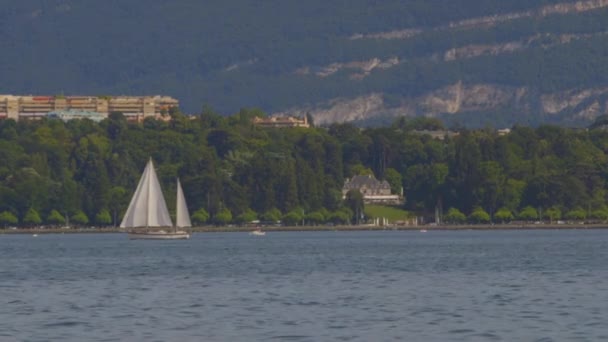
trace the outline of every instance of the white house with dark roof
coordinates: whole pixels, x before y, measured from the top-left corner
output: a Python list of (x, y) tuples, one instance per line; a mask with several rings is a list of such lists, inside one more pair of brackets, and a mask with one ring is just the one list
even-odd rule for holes
[(364, 203), (371, 203), (398, 204), (402, 203), (402, 196), (391, 193), (391, 189), (390, 185), (386, 180), (380, 181), (376, 179), (373, 175), (358, 175), (350, 179), (346, 179), (342, 190), (343, 198), (346, 198), (346, 194), (351, 190), (358, 190), (363, 196)]

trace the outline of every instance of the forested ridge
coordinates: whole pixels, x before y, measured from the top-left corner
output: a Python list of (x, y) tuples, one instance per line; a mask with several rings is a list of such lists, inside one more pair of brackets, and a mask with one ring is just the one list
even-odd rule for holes
[(0, 122), (0, 222), (3, 226), (14, 225), (64, 224), (67, 216), (72, 224), (110, 225), (120, 221), (148, 158), (153, 158), (171, 213), (174, 207), (176, 177), (180, 178), (193, 219), (197, 224), (210, 223), (220, 224), (248, 222), (255, 219), (270, 221), (283, 220), (285, 224), (308, 223), (355, 223), (361, 194), (352, 193), (343, 201), (341, 190), (346, 177), (372, 173), (379, 179), (386, 179), (397, 194), (403, 186), (406, 199), (404, 207), (415, 215), (433, 216), (438, 207), (447, 222), (476, 222), (549, 219), (608, 219), (606, 180), (608, 169), (608, 134), (600, 122), (591, 128), (578, 130), (546, 125), (535, 128), (515, 125), (509, 134), (500, 136), (492, 129), (460, 130), (459, 135), (441, 140), (419, 132), (423, 130), (442, 130), (444, 125), (436, 119), (399, 119), (388, 127), (361, 129), (349, 124), (334, 124), (328, 127), (280, 129), (260, 128), (251, 124), (253, 116), (265, 116), (261, 110), (244, 110), (225, 118), (208, 109), (192, 119), (174, 110), (170, 123), (148, 119), (142, 124), (128, 123), (119, 112), (98, 124), (88, 120), (44, 120), (32, 122), (5, 120)]
[[(349, 2), (314, 0), (303, 2), (237, 0), (229, 1), (133, 1), (111, 0), (102, 2), (73, 0), (24, 1), (10, 0), (0, 10), (0, 41), (3, 47), (0, 62), (2, 93), (64, 95), (136, 95), (165, 94), (179, 98), (186, 113), (196, 113), (207, 103), (225, 115), (238, 111), (241, 106), (261, 108), (269, 113), (323, 105), (334, 99), (351, 99), (370, 94), (381, 94), (387, 107), (398, 107), (405, 101), (459, 82), (470, 85), (484, 84), (525, 89), (527, 96), (521, 105), (516, 101), (492, 104), (492, 96), (481, 97), (481, 108), (445, 117), (469, 127), (482, 127), (487, 124), (507, 127), (516, 122), (530, 124), (556, 123), (582, 126), (593, 120), (579, 114), (585, 106), (564, 109), (550, 116), (544, 115), (538, 100), (542, 95), (589, 89), (602, 89), (608, 85), (608, 38), (605, 25), (608, 11), (602, 1), (581, 1), (596, 6), (588, 10), (542, 13), (544, 7), (575, 2), (552, 0), (517, 1), (479, 0), (389, 1), (355, 0)], [(342, 67), (321, 78), (315, 73), (332, 65), (369, 62), (374, 59), (398, 61), (389, 67), (375, 68), (361, 78), (359, 69)], [(511, 19), (476, 25), (449, 26), (457, 22), (512, 15)], [(386, 39), (373, 36), (413, 29), (417, 34), (407, 38)], [(479, 48), (486, 52), (452, 59), (444, 58), (451, 51), (461, 49), (466, 54)], [(599, 100), (600, 112), (605, 111), (605, 94), (589, 100)], [(510, 44), (517, 47), (511, 50), (500, 50)], [(426, 115), (423, 107), (415, 114)]]

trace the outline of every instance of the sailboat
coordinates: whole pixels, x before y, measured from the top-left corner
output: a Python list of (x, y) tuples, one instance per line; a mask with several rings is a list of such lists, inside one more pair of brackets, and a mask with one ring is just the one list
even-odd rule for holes
[(173, 226), (159, 182), (153, 164), (151, 157), (145, 168), (140, 180), (137, 188), (131, 200), (127, 211), (121, 223), (120, 227), (127, 230), (130, 239), (187, 239), (191, 236), (188, 231), (184, 230), (191, 226), (190, 218), (182, 188), (178, 178), (177, 186), (176, 224)]

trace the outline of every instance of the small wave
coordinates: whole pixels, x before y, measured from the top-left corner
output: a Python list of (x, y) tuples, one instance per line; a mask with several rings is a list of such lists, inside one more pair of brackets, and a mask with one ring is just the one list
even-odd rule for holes
[(82, 325), (88, 325), (88, 323), (87, 322), (75, 321), (64, 321), (60, 322), (55, 322), (44, 324), (44, 327), (52, 328), (53, 327), (70, 327)]
[(501, 337), (497, 335), (492, 333), (487, 332), (485, 333), (484, 333), (472, 335), (474, 337), (479, 337), (484, 339), (482, 340), (501, 340)]
[(449, 330), (448, 333), (453, 334), (460, 334), (471, 333), (475, 332), (474, 330), (470, 329), (452, 329), (454, 330)]
[(271, 339), (278, 340), (298, 340), (307, 339), (311, 338), (311, 336), (303, 335), (278, 335), (280, 336), (275, 336), (271, 337)]
[(331, 325), (327, 328), (332, 329), (345, 329), (348, 327), (344, 325)]

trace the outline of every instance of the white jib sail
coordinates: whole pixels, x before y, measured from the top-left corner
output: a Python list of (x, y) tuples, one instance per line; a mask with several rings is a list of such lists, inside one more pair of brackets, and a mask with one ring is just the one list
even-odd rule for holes
[(190, 218), (183, 191), (179, 179), (177, 181), (177, 193), (176, 216), (176, 227), (180, 228), (187, 227), (191, 227), (191, 223)]
[(127, 211), (121, 223), (121, 228), (150, 227), (171, 227), (172, 223), (154, 167), (152, 160), (150, 159), (143, 173), (135, 193), (132, 198)]

